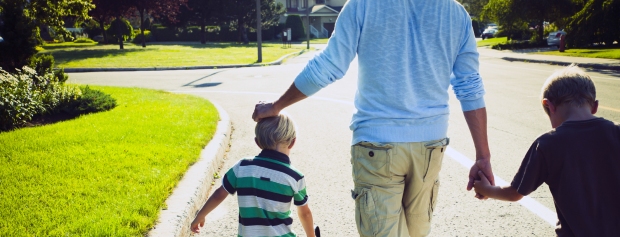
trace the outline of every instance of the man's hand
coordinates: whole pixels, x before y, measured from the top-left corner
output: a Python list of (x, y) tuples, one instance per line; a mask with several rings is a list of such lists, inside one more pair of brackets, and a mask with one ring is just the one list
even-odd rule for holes
[(252, 118), (256, 123), (263, 118), (277, 116), (281, 110), (297, 102), (307, 98), (295, 85), (296, 84), (292, 83), (288, 90), (277, 100), (275, 102), (267, 103), (262, 101), (255, 105), (255, 109), (253, 113)]
[(275, 108), (274, 103), (271, 102), (269, 103), (262, 101), (261, 101), (255, 105), (255, 109), (252, 115), (252, 119), (256, 122), (260, 121), (260, 119), (270, 117), (277, 116), (280, 112), (279, 110)]
[(197, 216), (193, 221), (190, 228), (192, 232), (196, 233), (200, 233), (200, 228), (204, 226), (205, 220), (205, 218), (203, 217), (199, 217)]
[[(479, 176), (484, 176), (489, 181), (490, 185), (495, 185), (494, 178), (490, 162), (490, 159), (478, 159), (470, 169), (469, 177), (469, 181), (467, 186), (467, 190), (470, 191), (474, 186), (474, 181), (483, 179)], [(479, 199), (485, 200), (489, 198), (477, 192), (475, 197)]]
[[(490, 187), (494, 187), (486, 177), (482, 171), (478, 171), (478, 172), (480, 179), (478, 180), (474, 180), (474, 184), (473, 184), (475, 192), (479, 195), (488, 194), (488, 192), (487, 192)], [(488, 197), (488, 195), (485, 195), (485, 197)]]

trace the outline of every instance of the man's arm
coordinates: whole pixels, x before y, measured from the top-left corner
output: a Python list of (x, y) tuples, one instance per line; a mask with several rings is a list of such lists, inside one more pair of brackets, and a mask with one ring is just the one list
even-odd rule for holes
[(303, 227), (307, 237), (315, 237), (315, 233), (313, 225), (313, 219), (311, 211), (308, 204), (306, 204), (302, 206), (298, 206), (298, 215), (300, 219), (300, 221)]
[(283, 109), (314, 94), (335, 81), (342, 78), (348, 69), (351, 62), (356, 56), (362, 26), (359, 12), (364, 7), (359, 5), (357, 0), (349, 0), (343, 7), (335, 24), (335, 29), (330, 39), (326, 48), (317, 56), (308, 62), (308, 63), (301, 73), (297, 76), (294, 82), (286, 92), (276, 101), (272, 103), (264, 103), (259, 102), (256, 106), (252, 117), (254, 121), (258, 121), (263, 118), (267, 117), (276, 116)]
[[(474, 184), (474, 180), (478, 178), (480, 170), (493, 186), (495, 183), (490, 161), (491, 157), (488, 141), (487, 132), (487, 119), (486, 108), (481, 108), (476, 110), (466, 111), (465, 110), (464, 115), (470, 131), (474, 144), (476, 152), (476, 163), (471, 167), (469, 175), (469, 181), (467, 187), (467, 191), (471, 190)], [(482, 199), (485, 197), (477, 193), (476, 197)]]
[(475, 192), (486, 197), (487, 197), (504, 201), (508, 201), (515, 202), (521, 200), (523, 197), (523, 195), (517, 192), (517, 190), (511, 186), (500, 187), (491, 185), (489, 181), (481, 171), (477, 171), (479, 172), (480, 180), (474, 181), (474, 186)]
[(288, 90), (277, 100), (271, 103), (260, 103), (255, 105), (255, 109), (253, 114), (252, 119), (256, 122), (263, 118), (277, 116), (281, 110), (308, 97), (300, 91), (295, 85), (296, 84), (292, 83)]

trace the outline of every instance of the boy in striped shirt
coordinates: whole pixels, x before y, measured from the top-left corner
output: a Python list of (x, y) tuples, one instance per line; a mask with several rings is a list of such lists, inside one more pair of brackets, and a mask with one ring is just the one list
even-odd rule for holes
[(305, 232), (308, 237), (314, 237), (313, 222), (312, 214), (309, 208), (304, 176), (290, 164), (289, 153), (296, 140), (296, 134), (294, 124), (288, 116), (281, 114), (277, 116), (261, 119), (255, 127), (255, 142), (262, 150), (258, 156), (251, 158), (245, 158), (236, 163), (225, 175), (222, 181), (222, 186), (216, 190), (196, 216), (191, 225), (191, 230), (197, 234), (204, 225), (205, 216), (221, 203), (230, 194), (237, 194), (239, 207), (239, 220), (238, 235), (243, 237), (250, 236), (296, 236), (291, 227), (293, 221), (290, 216), (291, 202), (297, 206), (300, 220)]

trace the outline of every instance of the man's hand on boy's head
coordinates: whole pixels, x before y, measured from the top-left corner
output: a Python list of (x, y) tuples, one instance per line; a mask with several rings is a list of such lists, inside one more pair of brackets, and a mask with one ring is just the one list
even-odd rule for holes
[(193, 221), (190, 228), (192, 232), (196, 233), (200, 233), (200, 229), (204, 226), (205, 221), (205, 217), (199, 217), (197, 216)]
[(273, 101), (268, 103), (263, 101), (258, 101), (260, 102), (255, 105), (255, 109), (252, 116), (252, 119), (256, 122), (260, 121), (260, 119), (270, 117), (276, 116), (278, 115), (280, 111), (276, 108), (275, 109)]

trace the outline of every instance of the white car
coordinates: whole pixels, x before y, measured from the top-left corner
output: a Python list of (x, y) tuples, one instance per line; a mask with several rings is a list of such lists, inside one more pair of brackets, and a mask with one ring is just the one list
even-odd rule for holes
[(548, 47), (549, 46), (555, 46), (559, 47), (560, 45), (561, 36), (564, 35), (565, 37), (567, 33), (561, 30), (559, 31), (552, 32), (548, 35), (547, 40)]
[(3, 42), (4, 41), (2, 37), (0, 35), (0, 42)]

